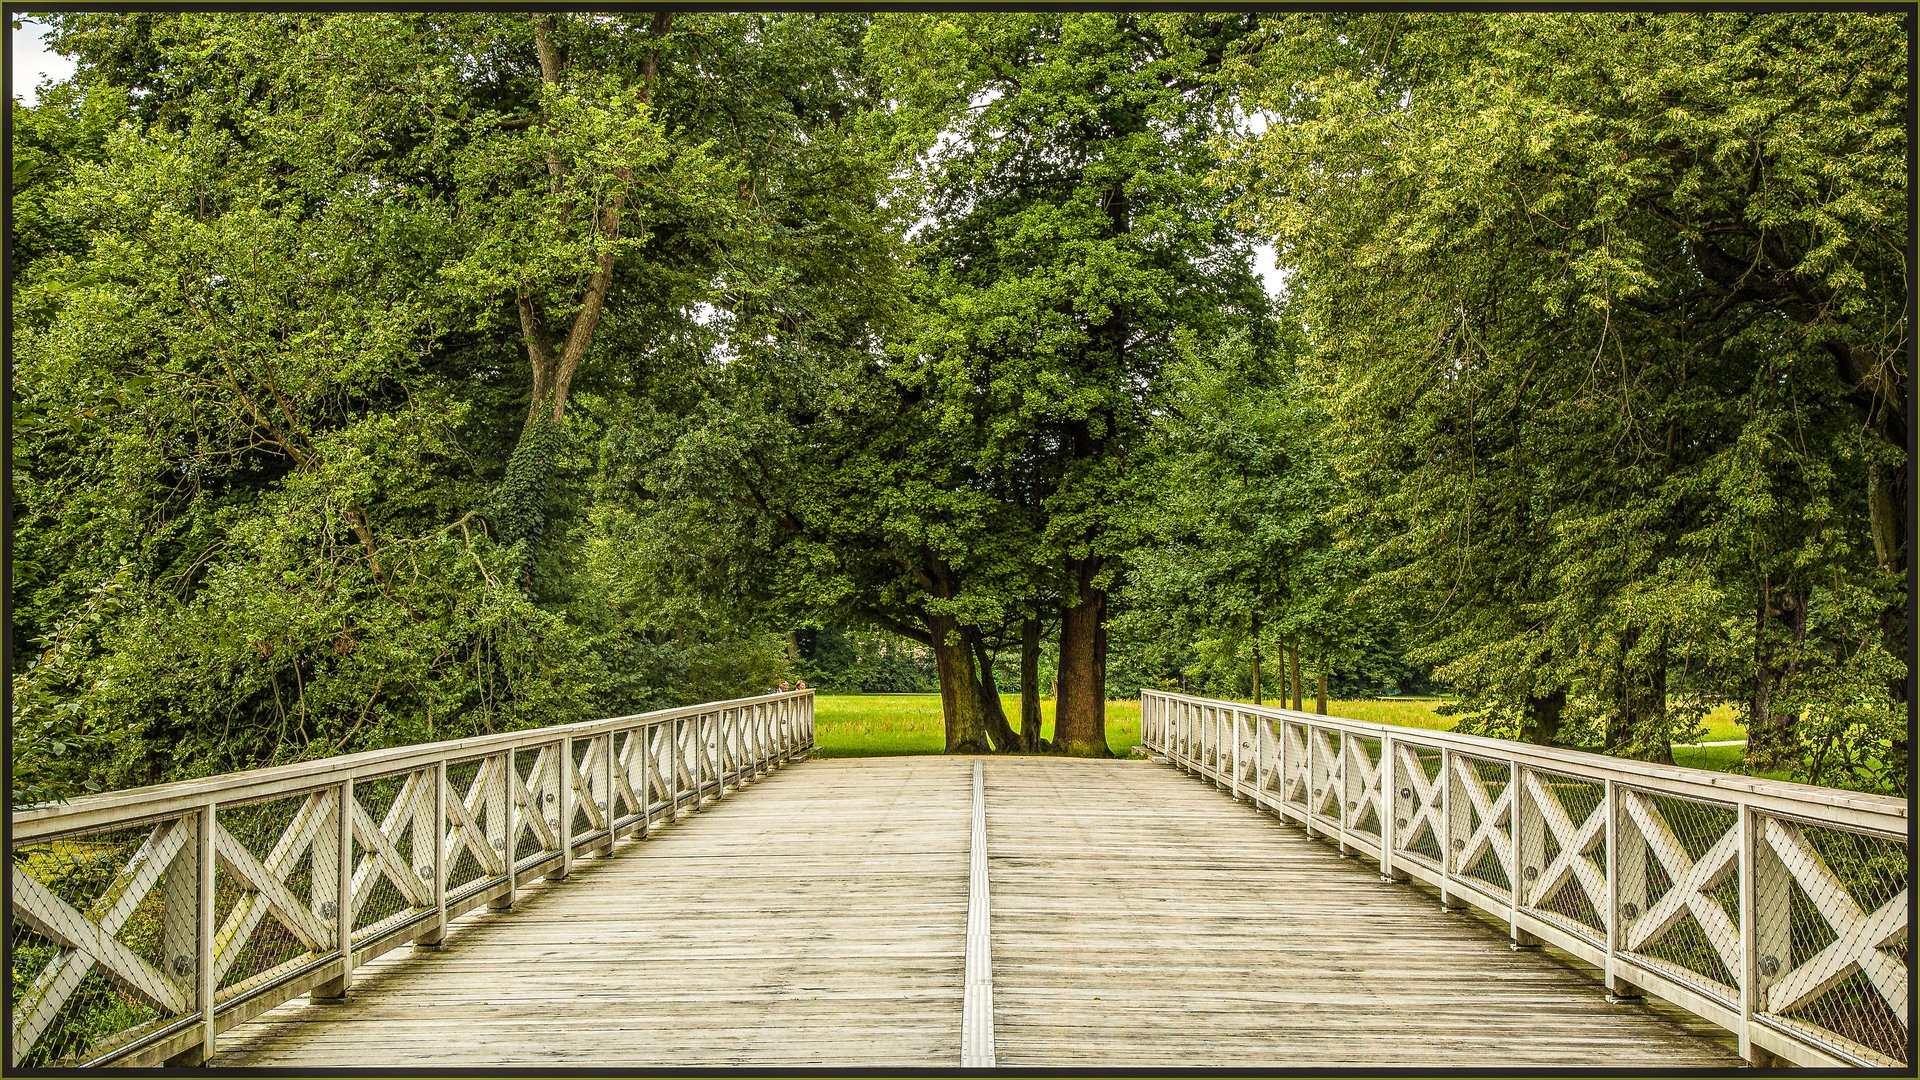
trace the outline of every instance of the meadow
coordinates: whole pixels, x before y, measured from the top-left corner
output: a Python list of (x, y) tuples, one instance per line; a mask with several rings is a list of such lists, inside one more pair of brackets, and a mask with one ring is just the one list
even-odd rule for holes
[[(816, 742), (822, 757), (858, 757), (942, 753), (945, 738), (939, 694), (816, 694)], [(1439, 714), (1444, 698), (1340, 699), (1328, 702), (1331, 715), (1372, 722), (1451, 731), (1457, 718)], [(1138, 699), (1110, 699), (1107, 704), (1108, 743), (1116, 756), (1125, 757), (1139, 741), (1140, 711)], [(1673, 753), (1677, 764), (1726, 772), (1740, 761), (1742, 746), (1676, 746)], [(1745, 739), (1731, 705), (1710, 713), (1702, 743)], [(1052, 738), (1054, 699), (1043, 699), (1043, 738)], [(1016, 694), (1002, 694), (1003, 707), (1016, 726), (1020, 704)]]

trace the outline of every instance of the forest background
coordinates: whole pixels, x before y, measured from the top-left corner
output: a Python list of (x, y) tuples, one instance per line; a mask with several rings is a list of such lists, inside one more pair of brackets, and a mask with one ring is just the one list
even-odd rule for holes
[[(1749, 734), (1740, 767), (1868, 790), (1906, 789), (1909, 521), (1904, 21), (1876, 14), (282, 14), (60, 14), (45, 19), (74, 72), (12, 108), (12, 796), (19, 801), (752, 693), (798, 677), (831, 690), (939, 689), (948, 749), (1107, 754), (1106, 700), (1153, 686), (1260, 699), (1444, 690), (1461, 729), (1661, 761), (1728, 708)], [(1285, 286), (1270, 296), (1251, 266), (1255, 244), (1275, 247)]]

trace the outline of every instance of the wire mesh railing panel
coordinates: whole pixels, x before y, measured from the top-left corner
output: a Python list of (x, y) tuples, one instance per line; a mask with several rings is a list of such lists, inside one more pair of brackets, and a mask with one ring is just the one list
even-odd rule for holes
[(446, 766), (445, 795), (445, 895), (455, 899), (504, 876), (504, 860), (496, 843), (504, 848), (504, 820), (495, 820), (505, 809), (499, 794), (501, 761), (498, 755), (451, 762)]
[(1705, 993), (1732, 1004), (1737, 1000), (1737, 974), (1741, 964), (1739, 943), (1738, 812), (1731, 806), (1622, 787), (1617, 822), (1617, 891), (1622, 951)]
[(1255, 780), (1255, 790), (1261, 799), (1279, 798), (1281, 785), (1279, 751), (1280, 742), (1275, 721), (1267, 717), (1256, 715), (1250, 721), (1254, 729), (1256, 751), (1260, 764)]
[(1903, 844), (1890, 838), (1771, 817), (1758, 818), (1753, 891), (1754, 960), (1758, 1011), (1814, 1029), (1846, 1050), (1893, 1065), (1909, 1064), (1905, 1012), (1911, 981), (1912, 945), (1906, 914), (1910, 875)]
[(1511, 892), (1511, 879), (1508, 868), (1512, 865), (1511, 763), (1455, 753), (1448, 782), (1449, 845), (1448, 870), (1452, 875), (1482, 884), (1498, 892)]
[(572, 745), (572, 773), (565, 778), (572, 786), (572, 819), (569, 828), (572, 841), (577, 848), (602, 829), (604, 807), (605, 769), (600, 755), (605, 740), (597, 739), (574, 739)]
[(1308, 747), (1310, 795), (1309, 802), (1311, 815), (1337, 828), (1341, 819), (1342, 809), (1339, 774), (1342, 735), (1338, 730), (1316, 727), (1309, 729)]
[(196, 1011), (198, 879), (197, 873), (198, 821), (196, 815), (15, 845), (10, 873), (12, 896), (10, 951), (13, 1006), (12, 1059), (20, 1066), (74, 1065)]
[(336, 949), (338, 884), (338, 791), (323, 790), (242, 804), (220, 806), (216, 812), (215, 933), (213, 959), (217, 1002), (229, 1000), (272, 983)]
[(1282, 796), (1285, 803), (1303, 810), (1307, 810), (1309, 795), (1309, 784), (1312, 773), (1306, 729), (1304, 725), (1282, 720), (1279, 731), (1284, 745), (1283, 756)]
[(652, 794), (647, 797), (650, 805), (671, 802), (677, 790), (677, 785), (673, 774), (677, 760), (673, 739), (675, 724), (670, 723), (655, 725), (647, 730), (648, 747), (647, 762), (647, 782), (652, 785)]
[(1350, 735), (1344, 740), (1344, 768), (1345, 826), (1348, 830), (1375, 837), (1382, 834), (1381, 808), (1384, 771), (1380, 766), (1383, 759), (1383, 740), (1377, 737)]
[(1606, 790), (1605, 783), (1569, 775), (1528, 768), (1523, 770), (1520, 792), (1519, 906), (1590, 942), (1604, 945), (1607, 928)]
[(356, 821), (353, 827), (353, 938), (356, 943), (382, 934), (394, 924), (433, 905), (433, 808), (435, 771), (418, 770), (356, 782), (353, 789)]
[(560, 743), (550, 743), (515, 753), (515, 762), (518, 835), (514, 844), (514, 861), (516, 868), (532, 865), (559, 852), (559, 803), (558, 784), (562, 767), (559, 762)]
[(647, 808), (648, 779), (643, 763), (649, 736), (648, 729), (643, 727), (615, 734), (616, 760), (614, 771), (617, 781), (613, 799), (615, 810), (615, 825), (622, 827), (643, 817)]
[(1442, 775), (1443, 755), (1440, 749), (1399, 741), (1394, 748), (1398, 757), (1394, 773), (1396, 787), (1393, 792), (1395, 821), (1394, 841), (1396, 853), (1411, 856), (1439, 869), (1442, 863), (1441, 824), (1442, 795), (1445, 779)]

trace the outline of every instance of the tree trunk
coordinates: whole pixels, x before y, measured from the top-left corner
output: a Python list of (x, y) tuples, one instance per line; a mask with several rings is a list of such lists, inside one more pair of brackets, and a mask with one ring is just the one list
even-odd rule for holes
[(1022, 625), (1022, 647), (1020, 664), (1021, 744), (1027, 752), (1038, 752), (1041, 748), (1042, 713), (1038, 672), (1041, 647), (1042, 624), (1038, 618), (1027, 618)]
[(1079, 583), (1077, 602), (1062, 611), (1054, 746), (1060, 751), (1075, 756), (1104, 758), (1113, 756), (1107, 744), (1104, 724), (1105, 676), (1104, 592), (1089, 583), (1097, 569), (1096, 560), (1081, 560), (1076, 576)]
[(1667, 688), (1667, 671), (1663, 663), (1652, 672), (1646, 710), (1640, 720), (1643, 742), (1646, 746), (1649, 759), (1664, 764), (1672, 764), (1671, 724), (1668, 711)]
[(945, 725), (945, 752), (961, 754), (983, 754), (991, 752), (974, 663), (969, 647), (956, 621), (949, 615), (927, 615), (926, 619), (938, 672)]
[(1297, 636), (1290, 640), (1288, 650), (1291, 660), (1291, 672), (1292, 710), (1297, 711), (1303, 711), (1303, 691), (1298, 640)]
[(1327, 715), (1328, 709), (1328, 674), (1326, 668), (1326, 662), (1323, 656), (1317, 678), (1316, 713), (1320, 715)]
[[(1606, 752), (1612, 755), (1672, 764), (1671, 737), (1667, 705), (1667, 674), (1663, 661), (1641, 671), (1627, 668), (1623, 659), (1618, 669), (1620, 678), (1620, 702), (1616, 715), (1608, 718), (1605, 733)], [(1632, 648), (1635, 634), (1629, 632), (1623, 651)]]
[(1760, 585), (1756, 614), (1753, 692), (1747, 726), (1749, 739), (1745, 759), (1750, 765), (1763, 769), (1777, 768), (1790, 762), (1797, 755), (1798, 715), (1791, 712), (1776, 711), (1773, 706), (1774, 692), (1781, 678), (1797, 667), (1797, 648), (1788, 654), (1786, 671), (1777, 667), (1773, 640), (1777, 619), (1783, 619), (1796, 644), (1803, 638), (1805, 625), (1804, 605), (1795, 591), (1789, 588), (1776, 608), (1771, 580), (1763, 576)]
[(1526, 707), (1526, 714), (1520, 734), (1522, 741), (1551, 746), (1559, 744), (1561, 723), (1567, 701), (1567, 690), (1563, 686), (1543, 696), (1530, 697)]
[[(527, 416), (496, 496), (496, 533), (505, 543), (525, 542), (527, 552), (521, 568), (523, 578), (530, 574), (533, 552), (544, 529), (547, 497), (559, 449), (571, 383), (590, 346), (612, 283), (615, 261), (613, 242), (619, 238), (625, 194), (615, 191), (599, 208), (592, 225), (609, 245), (588, 274), (565, 334), (556, 334), (532, 295), (520, 292), (514, 298), (531, 373), (531, 390)], [(542, 12), (533, 16), (535, 45), (544, 84), (555, 87), (564, 79), (565, 63), (555, 42), (555, 15)], [(650, 102), (657, 75), (657, 52), (650, 53), (643, 67), (641, 100)], [(550, 191), (559, 195), (565, 186), (566, 166), (556, 157), (547, 158)], [(672, 12), (655, 12), (648, 35), (656, 41), (667, 34), (673, 19)], [(563, 219), (572, 215), (574, 203), (567, 201), (559, 211)], [(631, 180), (628, 169), (616, 168), (622, 180)]]
[[(1789, 587), (1780, 598), (1780, 607), (1773, 609), (1770, 585), (1763, 577), (1753, 633), (1753, 699), (1747, 723), (1747, 762), (1763, 769), (1779, 769), (1799, 758), (1799, 714), (1774, 709), (1774, 689), (1799, 670), (1799, 650), (1807, 638), (1807, 599), (1804, 588)], [(1776, 665), (1770, 632), (1776, 615), (1785, 621), (1794, 642), (1784, 665)]]
[(1011, 752), (1020, 748), (1019, 736), (1011, 728), (1000, 697), (993, 672), (993, 657), (986, 645), (983, 635), (977, 630), (967, 629), (962, 634), (970, 640), (971, 650), (978, 664), (978, 683), (981, 708), (987, 731), (996, 750), (1003, 752)]
[(1251, 617), (1251, 635), (1252, 653), (1251, 664), (1252, 686), (1252, 700), (1255, 705), (1262, 704), (1261, 683), (1261, 659), (1259, 634), (1260, 624), (1257, 612)]

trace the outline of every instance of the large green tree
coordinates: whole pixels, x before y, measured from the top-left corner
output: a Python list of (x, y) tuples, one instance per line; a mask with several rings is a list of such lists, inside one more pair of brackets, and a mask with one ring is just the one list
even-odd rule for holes
[(786, 16), (146, 14), (57, 16), (53, 40), (79, 67), (34, 110), (16, 106), (21, 253), (16, 300), (16, 774), (31, 797), (509, 725), (551, 722), (766, 687), (787, 663), (766, 612), (677, 594), (662, 543), (645, 543), (650, 496), (629, 466), (685, 408), (691, 387), (741, 342), (805, 335), (806, 312), (771, 301), (848, 305), (848, 290), (793, 285), (859, 230), (820, 222), (848, 179), (833, 136), (856, 94), (859, 21)]
[(1138, 539), (1132, 464), (1137, 459), (1166, 365), (1257, 315), (1265, 300), (1250, 272), (1246, 245), (1223, 220), (1225, 192), (1208, 185), (1205, 141), (1223, 107), (1208, 77), (1252, 24), (1244, 15), (1079, 15), (897, 16), (875, 23), (876, 61), (884, 66), (914, 158), (910, 178), (927, 221), (916, 237), (914, 257), (923, 274), (916, 324), (900, 360), (932, 405), (942, 433), (958, 433), (987, 493), (1019, 510), (1038, 530), (1023, 556), (1032, 569), (1001, 581), (1008, 614), (1034, 615), (1043, 582), (1058, 599), (1059, 657), (1055, 746), (1071, 754), (1107, 755), (1104, 714), (1109, 595), (1119, 587), (1124, 554)]
[(1805, 717), (1891, 765), (1906, 693), (1900, 581), (1907, 559), (1900, 319), (1905, 278), (1903, 35), (1892, 17), (1828, 14), (1320, 16), (1274, 20), (1248, 78), (1272, 122), (1233, 146), (1234, 174), (1251, 186), (1242, 208), (1276, 238), (1297, 279), (1343, 439), (1347, 486), (1364, 505), (1385, 561), (1377, 581), (1425, 607), (1423, 651), (1490, 728), (1658, 758), (1712, 700), (1745, 701), (1762, 764)]

